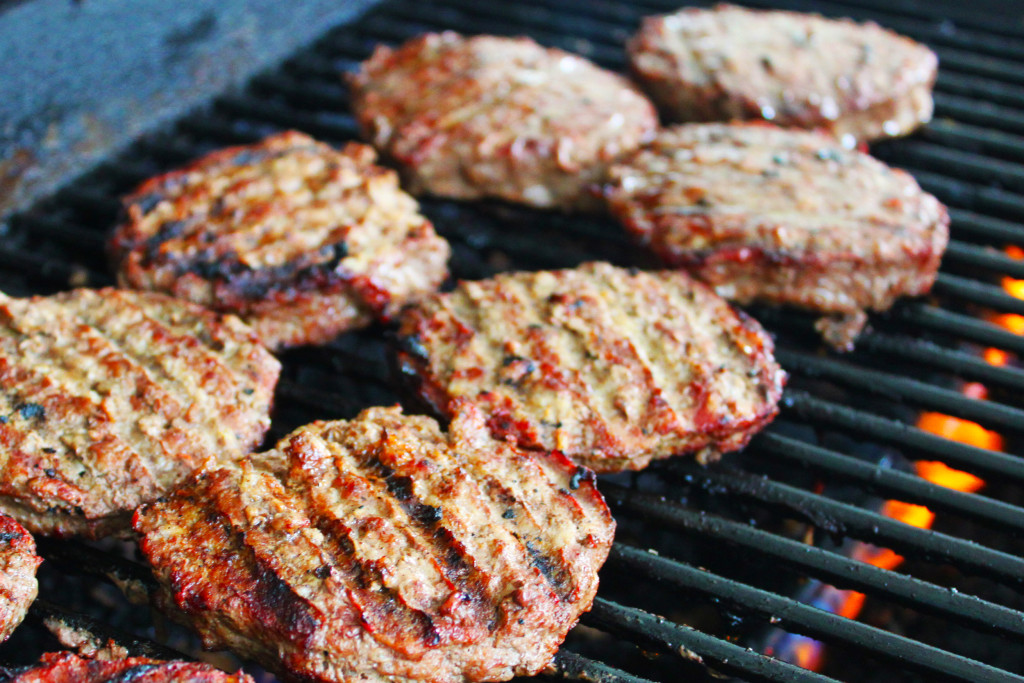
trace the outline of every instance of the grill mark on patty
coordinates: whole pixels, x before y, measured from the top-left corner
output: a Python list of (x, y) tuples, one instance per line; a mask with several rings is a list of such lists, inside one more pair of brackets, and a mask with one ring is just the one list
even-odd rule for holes
[[(264, 502), (250, 494), (250, 489), (262, 485), (269, 489), (280, 500), (288, 497), (280, 482), (269, 475), (244, 469), (233, 478), (215, 472), (212, 480), (202, 485), (213, 500), (212, 509), (207, 510), (207, 514), (212, 514), (213, 528), (220, 528), (228, 545), (235, 548), (226, 552), (225, 556), (242, 554), (246, 560), (235, 566), (248, 574), (251, 584), (245, 588), (244, 598), (263, 623), (270, 624), (276, 636), (304, 646), (317, 627), (317, 617), (314, 613), (315, 607), (295, 590), (291, 579), (298, 563), (296, 559), (305, 548), (298, 537), (293, 543), (287, 560), (279, 554), (279, 545), (272, 532), (244, 515), (243, 505)], [(274, 511), (260, 510), (269, 516)], [(188, 591), (196, 590), (189, 585)]]
[[(496, 627), (497, 617), (492, 594), (488, 587), (491, 577), (481, 570), (465, 546), (445, 523), (443, 508), (427, 505), (417, 496), (415, 489), (417, 478), (408, 474), (401, 474), (383, 461), (388, 443), (386, 428), (376, 445), (358, 454), (349, 453), (351, 466), (368, 474), (367, 481), (379, 480), (376, 485), (383, 484), (397, 505), (405, 514), (411, 525), (399, 524), (425, 553), (427, 558), (439, 569), (453, 591), (459, 592), (465, 602), (470, 602), (479, 619), (487, 624), (488, 632)], [(442, 454), (436, 465), (449, 464)]]
[[(567, 313), (567, 319), (563, 326), (568, 332), (575, 335), (587, 358), (593, 357), (601, 362), (585, 364), (604, 370), (599, 377), (595, 372), (592, 387), (608, 387), (601, 395), (607, 395), (611, 402), (611, 413), (616, 416), (610, 423), (615, 431), (621, 430), (633, 433), (633, 438), (648, 440), (649, 434), (640, 432), (632, 423), (660, 425), (670, 424), (676, 420), (676, 415), (662, 395), (665, 382), (656, 380), (650, 363), (640, 354), (637, 344), (645, 335), (637, 323), (645, 318), (631, 318), (625, 315), (614, 316), (617, 311), (608, 305), (609, 293), (618, 294), (607, 281), (587, 282), (585, 295), (578, 291), (574, 295), (590, 303)], [(645, 400), (638, 413), (630, 414), (629, 405), (618, 401), (639, 386)], [(617, 378), (615, 368), (626, 368), (629, 372)], [(616, 448), (615, 453), (622, 453), (622, 448)], [(616, 295), (616, 302), (622, 298)]]
[[(690, 407), (689, 394), (679, 389), (686, 386), (693, 374), (682, 369), (693, 367), (688, 345), (681, 340), (692, 336), (693, 329), (685, 310), (671, 305), (672, 298), (663, 287), (658, 287), (659, 295), (657, 302), (645, 299), (647, 288), (629, 286), (618, 280), (601, 280), (601, 290), (612, 293), (624, 306), (623, 316), (631, 324), (612, 325), (612, 329), (624, 335), (627, 344), (651, 384), (649, 416), (662, 433), (668, 433), (672, 427), (685, 425), (686, 410)], [(664, 327), (646, 326), (636, 323), (653, 315), (685, 327), (683, 331), (671, 331)], [(677, 361), (668, 364), (653, 362), (659, 354)], [(645, 284), (653, 288), (657, 283), (651, 278), (645, 278)], [(668, 310), (660, 310), (659, 305), (667, 305)], [(651, 333), (657, 330), (661, 335)]]
[[(104, 347), (107, 339), (97, 330), (74, 325), (74, 320), (53, 308), (46, 328), (34, 326), (23, 316), (16, 316), (7, 304), (0, 308), (10, 318), (7, 327), (0, 328), (0, 344), (5, 355), (0, 378), (5, 394), (18, 396), (17, 401), (9, 401), (8, 414), (18, 401), (36, 403), (48, 407), (42, 428), (36, 425), (18, 429), (12, 421), (2, 426), (10, 438), (20, 430), (16, 443), (23, 443), (28, 434), (34, 432), (52, 437), (54, 442), (46, 445), (58, 449), (51, 454), (33, 448), (31, 452), (17, 451), (20, 456), (40, 463), (38, 476), (46, 471), (59, 472), (67, 483), (80, 489), (90, 488), (68, 467), (67, 456), (71, 455), (88, 473), (93, 481), (108, 480), (126, 468), (137, 477), (135, 485), (144, 490), (152, 486), (156, 476), (143, 458), (139, 457), (139, 451), (164, 452), (161, 439), (138, 430), (135, 413), (139, 406), (129, 405), (126, 412), (108, 413), (110, 392), (96, 391), (111, 376), (106, 370), (112, 365), (133, 374), (136, 388), (156, 395), (142, 399), (148, 408), (163, 416), (168, 427), (180, 406), (161, 404), (161, 392), (140, 368), (122, 356), (104, 360), (106, 368), (93, 378), (74, 374), (73, 370), (89, 366), (90, 360), (103, 358), (90, 351), (81, 351), (69, 344), (58, 345), (47, 341), (29, 360), (20, 348), (11, 349), (7, 344), (17, 340), (10, 328), (29, 338), (52, 334)], [(106, 447), (122, 452), (123, 460), (106, 462), (102, 467), (87, 455), (94, 443), (103, 443)], [(82, 450), (57, 440), (59, 434), (87, 439), (80, 443)], [(126, 398), (133, 401), (139, 398), (134, 392)], [(114, 438), (119, 445), (108, 443)]]
[[(671, 405), (680, 406), (681, 410), (674, 411), (674, 420), (681, 422), (682, 416), (686, 415), (685, 429), (695, 430), (689, 441), (695, 445), (704, 445), (698, 418), (700, 411), (702, 390), (709, 378), (702, 359), (709, 350), (700, 343), (720, 325), (721, 315), (714, 316), (715, 321), (702, 326), (694, 320), (695, 311), (703, 307), (724, 313), (721, 303), (698, 295), (700, 285), (692, 281), (685, 281), (679, 291), (672, 287), (658, 287), (658, 300), (665, 308), (649, 326), (647, 334), (635, 336), (638, 343), (642, 338), (647, 354), (662, 354), (675, 360), (671, 363), (650, 363), (651, 373), (659, 373), (658, 386), (671, 392)], [(616, 287), (617, 291), (639, 311), (652, 303), (644, 300), (638, 288)]]
[[(38, 512), (86, 517), (78, 522), (56, 520), (38, 523), (77, 530), (64, 524), (85, 524), (129, 510), (157, 493), (205, 458), (241, 450), (261, 436), (262, 427), (229, 399), (220, 404), (226, 419), (218, 420), (216, 403), (211, 407), (211, 394), (231, 396), (237, 374), (220, 362), (217, 355), (190, 335), (172, 333), (172, 325), (149, 317), (138, 296), (107, 290), (100, 292), (79, 290), (51, 297), (28, 300), (4, 299), (0, 305), (0, 383), (4, 388), (0, 404), (3, 420), (5, 494)], [(220, 324), (192, 308), (176, 313), (179, 329), (187, 319), (207, 336)], [(188, 375), (199, 388), (188, 391), (162, 363), (173, 356), (180, 364), (177, 375)], [(276, 372), (271, 365), (262, 378), (249, 377), (242, 386), (263, 388)], [(24, 409), (14, 415), (19, 403), (39, 407), (31, 416)], [(220, 381), (202, 385), (202, 376)], [(172, 308), (181, 304), (166, 300)]]
[[(554, 547), (553, 552), (545, 552), (531, 543), (530, 539), (542, 539), (553, 530), (542, 526), (535, 514), (539, 508), (560, 518), (562, 510), (558, 505), (544, 505), (550, 502), (550, 497), (531, 506), (528, 496), (518, 484), (518, 468), (529, 468), (540, 472), (539, 465), (531, 458), (515, 458), (516, 472), (506, 467), (501, 473), (502, 479), (474, 464), (467, 466), (467, 472), (492, 503), (493, 514), (497, 516), (499, 510), (505, 509), (501, 516), (506, 526), (512, 527), (511, 535), (517, 540), (532, 562), (541, 572), (562, 601), (570, 601), (577, 587), (571, 567), (561, 548)], [(584, 519), (580, 517), (572, 522), (584, 523)], [(510, 510), (514, 512), (510, 517), (505, 514)], [(510, 485), (513, 481), (516, 485), (516, 491)], [(553, 490), (555, 486), (549, 482), (549, 488)]]
[[(167, 311), (158, 306), (148, 307), (141, 304), (134, 309), (145, 319), (133, 321), (132, 327), (120, 330), (120, 337), (124, 343), (130, 343), (130, 352), (141, 361), (145, 361), (148, 369), (159, 377), (165, 387), (173, 389), (184, 405), (200, 405), (204, 410), (208, 429), (215, 433), (216, 424), (225, 424), (236, 430), (244, 431), (246, 427), (236, 406), (231, 402), (216, 404), (212, 398), (249, 391), (248, 396), (255, 395), (255, 388), (265, 386), (259, 375), (266, 371), (249, 364), (237, 370), (227, 364), (224, 355), (234, 355), (236, 341), (209, 336), (205, 340), (199, 337), (210, 332), (189, 327), (173, 320), (173, 311)], [(117, 319), (118, 312), (114, 308), (108, 317), (91, 319), (91, 324), (108, 326)], [(80, 313), (89, 317), (101, 310), (95, 303)], [(135, 333), (135, 327), (148, 332), (150, 336), (143, 338)], [(259, 436), (242, 433), (240, 438), (254, 440)], [(198, 387), (194, 392), (189, 389), (190, 383)], [(224, 348), (225, 342), (232, 344), (232, 348)], [(128, 303), (121, 301), (123, 307)]]
[[(284, 450), (291, 459), (302, 463), (302, 467), (292, 468), (291, 483), (302, 487), (308, 516), (323, 533), (330, 552), (352, 581), (365, 588), (354, 599), (376, 638), (388, 646), (408, 650), (411, 655), (421, 651), (418, 645), (435, 646), (449, 640), (459, 640), (458, 631), (464, 624), (449, 625), (437, 608), (443, 596), (435, 594), (432, 599), (433, 606), (414, 605), (415, 596), (405, 596), (390, 578), (397, 557), (413, 551), (431, 564), (452, 591), (458, 590), (473, 603), (475, 612), (484, 607), (483, 619), (492, 620), (482, 600), (482, 585), (474, 589), (476, 568), (465, 562), (453, 538), (448, 537), (443, 528), (431, 530), (430, 525), (408, 514), (406, 507), (392, 495), (388, 496), (388, 484), (379, 476), (372, 475), (380, 469), (360, 461), (360, 455), (310, 432), (290, 439)], [(388, 561), (359, 554), (364, 541), (359, 535), (375, 531), (374, 537), (390, 538)], [(317, 481), (327, 472), (332, 472), (332, 485), (327, 486)], [(349, 466), (341, 473), (333, 463), (340, 456)], [(398, 547), (396, 536), (403, 536), (408, 544), (405, 553)], [(392, 620), (403, 628), (396, 634), (389, 624)], [(370, 590), (374, 583), (382, 588)], [(365, 503), (353, 507), (359, 499)], [(360, 513), (365, 504), (370, 509)], [(373, 506), (383, 506), (379, 513)], [(345, 491), (343, 497), (334, 491)]]
[[(193, 437), (201, 440), (210, 451), (225, 448), (241, 452), (243, 445), (235, 434), (228, 432), (227, 444), (216, 437), (224, 431), (217, 428), (219, 424), (230, 423), (231, 404), (220, 406), (213, 405), (212, 396), (222, 396), (239, 385), (248, 385), (245, 379), (228, 369), (213, 352), (189, 334), (175, 334), (169, 326), (153, 317), (140, 307), (132, 306), (122, 298), (107, 300), (92, 297), (78, 302), (72, 309), (107, 346), (104, 362), (108, 373), (113, 366), (136, 373), (137, 395), (145, 399), (150, 409), (166, 418), (166, 430), (178, 430), (174, 423), (179, 419), (186, 419), (191, 423), (198, 421), (192, 413), (197, 405), (201, 411), (202, 424), (185, 428)], [(91, 350), (84, 358), (101, 357)], [(153, 393), (152, 399), (148, 399), (145, 392)]]
[[(346, 242), (341, 241), (325, 245), (309, 257), (303, 256), (279, 266), (252, 268), (240, 262), (237, 257), (226, 260), (175, 264), (178, 276), (194, 271), (205, 279), (212, 280), (219, 307), (228, 310), (246, 310), (251, 302), (265, 299), (281, 293), (314, 291), (325, 294), (343, 291), (349, 287), (351, 278), (339, 267), (348, 254)], [(326, 256), (326, 260), (309, 263), (316, 256)]]
[(565, 389), (572, 394), (574, 403), (585, 408), (590, 415), (585, 421), (588, 429), (593, 433), (592, 441), (594, 446), (606, 452), (617, 453), (620, 448), (619, 439), (609, 430), (610, 416), (596, 398), (598, 394), (594, 389), (601, 386), (602, 382), (597, 373), (602, 369), (591, 361), (591, 353), (585, 343), (558, 323), (551, 319), (547, 297), (536, 297), (522, 279), (513, 277), (499, 277), (500, 287), (517, 294), (517, 305), (529, 319), (538, 321), (539, 327), (526, 327), (525, 338), (537, 358), (546, 364), (541, 371), (545, 375), (549, 366), (555, 369)]

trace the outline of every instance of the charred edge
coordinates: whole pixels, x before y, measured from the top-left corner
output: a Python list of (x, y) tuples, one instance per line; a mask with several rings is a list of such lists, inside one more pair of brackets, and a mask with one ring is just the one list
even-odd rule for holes
[[(256, 586), (253, 597), (252, 603), (258, 605), (261, 613), (260, 617), (261, 621), (277, 624), (276, 630), (280, 636), (289, 642), (296, 642), (296, 636), (306, 639), (317, 629), (317, 620), (310, 612), (305, 601), (263, 561), (258, 557), (253, 549), (249, 548), (254, 564), (253, 578)], [(239, 542), (245, 545), (244, 535), (239, 534)]]
[(106, 679), (106, 683), (130, 683), (146, 675), (152, 671), (159, 669), (161, 665), (155, 664), (139, 664), (123, 670), (114, 676)]
[(23, 536), (23, 534), (19, 532), (0, 532), (0, 542), (7, 543), (14, 540), (21, 539)]
[(397, 343), (400, 350), (404, 351), (417, 360), (425, 361), (429, 360), (429, 353), (418, 334), (410, 334), (398, 338)]
[(137, 207), (141, 214), (144, 216), (154, 210), (159, 203), (164, 199), (163, 193), (155, 191), (133, 198), (130, 202), (132, 206)]
[(152, 236), (146, 239), (144, 243), (144, 258), (147, 263), (152, 263), (160, 256), (160, 249), (163, 244), (171, 240), (179, 237), (184, 233), (186, 226), (186, 222), (181, 220), (172, 220), (161, 224), (156, 233)]

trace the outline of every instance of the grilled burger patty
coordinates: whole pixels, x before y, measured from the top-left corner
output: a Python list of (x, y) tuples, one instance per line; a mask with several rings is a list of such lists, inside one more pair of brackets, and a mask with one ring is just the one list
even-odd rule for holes
[(156, 498), (205, 461), (238, 458), (259, 444), (269, 425), (269, 410), (280, 365), (257, 341), (249, 328), (232, 316), (221, 317), (195, 305), (158, 294), (105, 289), (73, 291), (52, 296), (17, 299), (0, 295), (0, 510), (10, 514), (35, 533), (100, 536), (128, 525), (130, 512), (140, 503)]
[(848, 151), (825, 134), (781, 129), (765, 124), (691, 124), (663, 130), (652, 144), (610, 169), (607, 196), (611, 210), (629, 230), (670, 265), (683, 267), (712, 285), (721, 296), (744, 303), (754, 300), (791, 304), (828, 314), (819, 326), (833, 346), (848, 348), (866, 320), (864, 309), (885, 310), (900, 296), (926, 293), (933, 284), (948, 237), (948, 214), (940, 202), (923, 191), (909, 174), (891, 168), (862, 152)]
[(828, 129), (835, 135), (867, 140), (907, 134), (931, 119), (933, 107), (931, 91), (937, 72), (937, 58), (929, 48), (872, 23), (858, 24), (848, 20), (830, 20), (817, 15), (780, 11), (759, 11), (721, 4), (710, 10), (689, 8), (669, 15), (647, 18), (627, 45), (632, 71), (668, 119), (676, 121), (710, 121), (736, 119), (765, 119), (781, 125)]
[(0, 514), (0, 641), (6, 640), (22, 621), (37, 595), (38, 586), (36, 578), (36, 570), (42, 559), (36, 555), (35, 543), (28, 531), (10, 517)]
[(610, 548), (615, 525), (589, 471), (556, 454), (531, 454), (490, 438), (477, 410), (468, 405), (455, 419), (446, 435), (430, 417), (404, 416), (398, 408), (370, 408), (351, 421), (319, 422), (297, 429), (270, 451), (245, 459), (240, 466), (199, 473), (170, 497), (141, 508), (134, 517), (142, 548), (163, 588), (158, 601), (201, 634), (207, 647), (227, 647), (295, 680), (384, 682), (413, 680), (440, 683), (507, 680), (514, 675), (534, 675), (546, 665), (579, 615), (589, 608), (597, 589), (597, 573)]
[(611, 160), (651, 137), (658, 124), (653, 106), (623, 77), (601, 69), (580, 56), (540, 46), (530, 39), (487, 36), (464, 37), (452, 32), (420, 36), (395, 49), (381, 45), (350, 79), (353, 109), (365, 137), (404, 168), (412, 191), (462, 199), (495, 197), (539, 207), (585, 208), (598, 206), (588, 190)]
[(399, 363), (404, 375), (414, 378), (420, 394), (441, 414), (451, 415), (459, 401), (468, 400), (480, 407), (492, 432), (499, 438), (513, 437), (521, 446), (559, 451), (599, 472), (643, 469), (652, 459), (698, 451), (703, 459), (739, 448), (775, 416), (785, 376), (773, 359), (773, 343), (759, 325), (682, 272), (641, 273), (593, 262), (572, 270), (506, 274), (478, 282), (461, 282), (452, 293), (434, 295), (406, 312), (401, 321)]
[(374, 317), (387, 316), (413, 297), (436, 288), (445, 279), (449, 246), (418, 211), (417, 202), (399, 188), (397, 174), (374, 164), (375, 152), (365, 145), (351, 143), (339, 151), (298, 132), (284, 132), (253, 145), (216, 151), (183, 169), (149, 180), (125, 200), (126, 219), (114, 232), (110, 245), (121, 285), (164, 292), (243, 317), (270, 348), (327, 342), (342, 331), (368, 324)]
[(139, 657), (110, 660), (85, 659), (69, 652), (54, 652), (43, 655), (39, 664), (26, 667), (12, 668), (0, 668), (0, 682), (23, 683), (255, 683), (251, 677), (241, 672), (228, 674), (204, 663), (179, 661), (162, 661)]

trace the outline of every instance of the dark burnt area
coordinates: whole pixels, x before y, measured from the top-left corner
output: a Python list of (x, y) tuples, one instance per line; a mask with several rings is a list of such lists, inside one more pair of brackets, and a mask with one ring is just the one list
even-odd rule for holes
[(554, 589), (557, 594), (564, 600), (572, 591), (569, 573), (553, 561), (548, 555), (538, 548), (531, 541), (525, 541), (524, 546), (531, 557), (531, 563), (541, 574)]
[(570, 479), (569, 486), (571, 490), (577, 490), (584, 481), (594, 485), (596, 484), (596, 476), (594, 472), (583, 466), (577, 466)]
[(156, 191), (134, 197), (131, 201), (132, 205), (138, 208), (143, 216), (151, 212), (164, 198), (163, 193)]
[(22, 403), (15, 407), (15, 411), (19, 413), (22, 418), (28, 420), (28, 419), (43, 418), (45, 417), (45, 407), (37, 403)]
[(301, 642), (312, 635), (318, 627), (317, 617), (312, 613), (308, 604), (284, 581), (250, 549), (253, 565), (254, 588), (251, 603), (259, 606), (262, 622), (267, 625), (281, 638), (287, 642)]
[(498, 627), (497, 606), (487, 604), (486, 581), (477, 568), (466, 560), (468, 553), (460, 541), (441, 524), (444, 518), (442, 508), (428, 505), (420, 500), (414, 492), (414, 479), (398, 474), (384, 463), (374, 453), (365, 463), (371, 472), (383, 480), (388, 490), (413, 522), (419, 525), (426, 533), (429, 538), (439, 565), (448, 580), (458, 587), (466, 600), (476, 602), (483, 611), (487, 611), (488, 627), (491, 631)]
[[(333, 291), (347, 286), (351, 278), (339, 270), (339, 265), (349, 254), (346, 242), (328, 244), (306, 257), (277, 266), (264, 268), (253, 268), (241, 262), (237, 252), (217, 253), (212, 246), (199, 251), (195, 258), (187, 259), (174, 254), (160, 254), (159, 250), (162, 243), (177, 236), (183, 226), (175, 225), (162, 235), (153, 236), (153, 243), (146, 243), (147, 255), (151, 261), (148, 265), (170, 265), (176, 278), (191, 273), (214, 284), (217, 306), (226, 309), (244, 309), (247, 303), (270, 298), (277, 294), (298, 291)], [(317, 257), (325, 259), (317, 263), (309, 263)]]
[(150, 673), (160, 668), (159, 664), (141, 664), (132, 666), (121, 671), (115, 675), (107, 679), (107, 683), (131, 683), (145, 677)]

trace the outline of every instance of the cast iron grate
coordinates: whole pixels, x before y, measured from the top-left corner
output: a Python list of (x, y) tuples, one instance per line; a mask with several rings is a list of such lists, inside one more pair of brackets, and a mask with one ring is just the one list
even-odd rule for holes
[[(615, 680), (709, 678), (708, 669), (748, 680), (1023, 680), (1024, 670), (1024, 466), (1020, 446), (1024, 423), (1024, 372), (1016, 364), (992, 365), (979, 355), (985, 348), (1024, 354), (1024, 337), (988, 322), (994, 314), (1024, 315), (1024, 303), (1001, 287), (1004, 278), (1024, 279), (1024, 262), (1004, 250), (1024, 243), (1024, 30), (960, 16), (955, 24), (917, 2), (873, 0), (754, 0), (752, 6), (775, 6), (878, 21), (930, 44), (940, 55), (935, 121), (913, 138), (879, 144), (874, 153), (913, 174), (952, 209), (953, 238), (933, 295), (876, 317), (854, 353), (842, 356), (822, 351), (805, 315), (771, 310), (754, 312), (778, 336), (779, 360), (792, 376), (781, 418), (743, 453), (706, 469), (686, 461), (662, 463), (639, 475), (601, 478), (622, 527), (595, 605), (563, 649), (561, 672)], [(13, 295), (111, 283), (102, 244), (118, 210), (117, 197), (141, 180), (222, 145), (252, 141), (277, 130), (294, 127), (336, 144), (357, 137), (340, 72), (353, 69), (380, 42), (395, 43), (431, 29), (531, 35), (541, 42), (581, 53), (612, 69), (624, 68), (622, 44), (644, 15), (675, 9), (678, 2), (603, 0), (569, 5), (558, 0), (527, 0), (502, 5), (461, 0), (427, 2), (388, 1), (232, 94), (152, 135), (5, 225), (0, 251), (0, 286)], [(563, 267), (598, 259), (633, 265), (651, 264), (606, 220), (545, 213), (495, 203), (465, 204), (427, 200), (423, 208), (454, 246), (453, 275), (471, 280), (504, 270)], [(351, 416), (364, 407), (402, 400), (388, 368), (384, 330), (374, 329), (344, 336), (330, 346), (287, 353), (272, 439), (311, 419)], [(767, 636), (780, 630), (825, 641), (830, 657), (821, 674), (761, 654)], [(922, 409), (969, 420), (1004, 437), (1002, 452), (938, 437), (914, 426)], [(813, 580), (867, 594), (868, 608), (861, 622), (791, 598)], [(961, 493), (923, 480), (909, 465), (931, 459), (985, 479), (981, 493)], [(937, 514), (935, 531), (914, 527), (880, 513), (886, 499), (926, 506)], [(888, 548), (907, 559), (896, 571), (847, 558), (853, 540)], [(961, 390), (967, 381), (987, 386), (989, 400), (972, 398)]]

